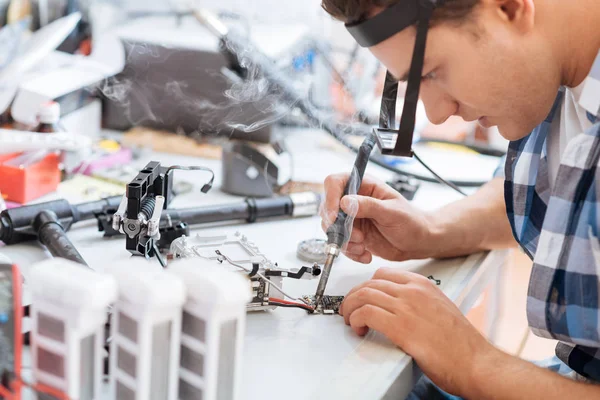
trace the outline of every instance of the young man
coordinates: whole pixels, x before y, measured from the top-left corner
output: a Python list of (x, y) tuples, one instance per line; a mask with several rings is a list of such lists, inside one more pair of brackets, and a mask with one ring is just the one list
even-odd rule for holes
[[(395, 269), (380, 269), (371, 280), (350, 291), (340, 311), (346, 322), (361, 336), (371, 328), (381, 332), (413, 357), (435, 386), (423, 379), (409, 398), (447, 398), (451, 394), (471, 399), (600, 399), (600, 339), (600, 172), (597, 168), (600, 156), (600, 5), (597, 0), (438, 0), (427, 37), (420, 93), (431, 122), (442, 123), (452, 114), (490, 126), (497, 125), (502, 135), (511, 141), (503, 177), (497, 177), (471, 196), (430, 214), (416, 209), (386, 185), (371, 178), (365, 179), (358, 195), (340, 199), (347, 176), (330, 176), (326, 183), (327, 196), (323, 224), (325, 228), (333, 221), (340, 206), (349, 212), (358, 203), (357, 216), (346, 254), (357, 262), (370, 263), (374, 255), (395, 261), (421, 258), (458, 256), (478, 251), (515, 246), (515, 240), (534, 261), (527, 303), (528, 322), (536, 335), (560, 340), (552, 372), (500, 352), (485, 340), (442, 292), (418, 275)], [(417, 30), (412, 26), (385, 37), (368, 48), (396, 78), (406, 77), (411, 63)], [(323, 0), (323, 8), (350, 27), (378, 16), (402, 2), (437, 3), (433, 0)]]

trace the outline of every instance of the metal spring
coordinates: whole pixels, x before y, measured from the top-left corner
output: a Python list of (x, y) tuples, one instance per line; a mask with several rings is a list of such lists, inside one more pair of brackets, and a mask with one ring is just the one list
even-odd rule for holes
[(141, 207), (140, 212), (139, 214), (144, 216), (146, 220), (150, 219), (154, 211), (156, 200), (154, 197), (146, 197), (142, 203)]

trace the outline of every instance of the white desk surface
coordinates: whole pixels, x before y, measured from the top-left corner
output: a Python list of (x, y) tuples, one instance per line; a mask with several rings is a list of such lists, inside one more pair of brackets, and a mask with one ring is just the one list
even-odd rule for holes
[[(403, 399), (410, 391), (418, 374), (412, 359), (379, 334), (372, 332), (363, 338), (359, 337), (337, 316), (309, 315), (300, 310), (280, 309), (271, 312), (252, 313), (248, 315), (242, 382), (243, 399), (367, 399), (386, 398)], [(329, 294), (344, 294), (354, 286), (370, 278), (378, 267), (389, 266), (412, 270), (441, 280), (444, 291), (465, 313), (504, 261), (505, 252), (475, 254), (469, 257), (446, 260), (393, 263), (377, 259), (370, 265), (358, 264), (342, 256), (334, 267), (327, 290)], [(283, 266), (299, 267), (304, 264), (295, 257), (296, 247), (301, 240), (323, 236), (318, 217), (300, 219), (197, 228), (192, 233), (232, 233), (239, 230), (257, 244), (268, 257)], [(351, 152), (331, 152), (329, 137), (317, 131), (291, 131), (286, 142), (294, 155), (294, 175), (297, 180), (322, 181), (328, 174), (349, 171), (355, 157)], [(69, 233), (70, 238), (91, 267), (100, 270), (107, 264), (130, 256), (121, 239), (102, 239), (94, 221), (76, 225)], [(167, 164), (202, 165), (214, 168), (217, 177), (215, 188), (207, 195), (202, 195), (198, 190), (175, 199), (171, 207), (175, 208), (241, 201), (238, 197), (219, 192), (220, 162), (154, 153), (151, 158), (142, 162), (154, 160)], [(8, 247), (0, 247), (0, 251), (21, 266), (26, 281), (29, 265), (50, 256), (37, 242)], [(450, 190), (435, 184), (423, 184), (414, 201), (415, 206), (432, 210), (460, 197)], [(304, 281), (286, 280), (283, 287), (293, 295), (314, 294), (318, 280)], [(199, 177), (195, 184), (199, 188), (204, 182), (205, 176), (177, 171), (176, 179), (190, 180)], [(390, 173), (371, 165), (367, 172), (386, 180)]]

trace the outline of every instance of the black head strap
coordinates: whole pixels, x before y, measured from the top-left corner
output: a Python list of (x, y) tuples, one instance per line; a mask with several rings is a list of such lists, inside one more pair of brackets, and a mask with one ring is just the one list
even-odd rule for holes
[(378, 44), (406, 28), (416, 24), (416, 37), (408, 79), (406, 95), (399, 130), (395, 130), (395, 118), (398, 84), (389, 72), (386, 75), (380, 115), (380, 127), (377, 131), (378, 143), (383, 154), (412, 157), (412, 141), (417, 110), (427, 37), (430, 21), (437, 2), (436, 0), (400, 0), (397, 4), (385, 10), (368, 20), (355, 24), (347, 25), (347, 28), (361, 46), (369, 47)]

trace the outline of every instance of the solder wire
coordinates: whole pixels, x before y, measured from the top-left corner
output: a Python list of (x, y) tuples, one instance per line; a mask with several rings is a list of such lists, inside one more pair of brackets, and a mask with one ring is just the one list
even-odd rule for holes
[[(302, 298), (295, 298), (286, 293), (281, 287), (275, 284), (261, 273), (257, 272), (256, 274), (268, 284), (274, 286), (278, 290), (285, 296), (292, 300), (299, 301), (305, 304), (312, 309), (313, 308), (307, 301)], [(241, 265), (234, 262), (230, 258), (223, 254), (218, 250), (216, 250), (217, 255), (222, 257), (230, 264), (243, 270), (247, 272), (251, 272), (251, 270)]]

